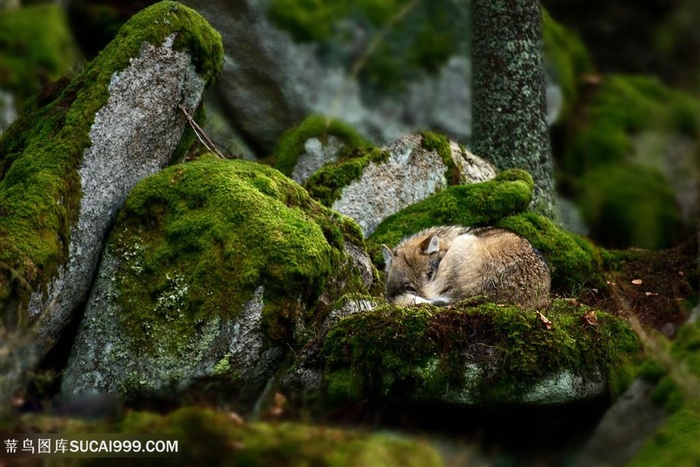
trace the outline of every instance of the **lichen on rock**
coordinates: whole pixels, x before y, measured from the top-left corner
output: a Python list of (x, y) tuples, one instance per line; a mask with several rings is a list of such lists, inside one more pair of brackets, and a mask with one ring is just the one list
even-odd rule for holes
[(111, 234), (98, 282), (94, 289), (64, 379), (64, 391), (115, 391), (130, 397), (141, 394), (168, 398), (193, 386), (198, 381), (212, 376), (227, 381), (232, 393), (245, 382), (259, 391), (287, 347), (283, 344), (294, 340), (296, 326), (310, 323), (325, 299), (331, 301), (347, 291), (366, 292), (368, 281), (365, 265), (357, 264), (346, 250), (348, 243), (362, 249), (363, 239), (356, 224), (313, 201), (301, 187), (275, 170), (253, 162), (220, 160), (208, 154), (193, 162), (175, 166), (144, 180), (132, 190)]

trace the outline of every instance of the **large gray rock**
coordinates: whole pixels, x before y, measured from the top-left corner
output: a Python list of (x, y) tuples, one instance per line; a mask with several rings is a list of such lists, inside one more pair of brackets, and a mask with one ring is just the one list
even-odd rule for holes
[(127, 398), (149, 397), (172, 398), (184, 392), (196, 392), (200, 384), (222, 384), (224, 396), (250, 407), (279, 368), (280, 359), (289, 351), (288, 341), (307, 329), (315, 328), (313, 311), (327, 306), (347, 292), (366, 293), (374, 278), (374, 271), (363, 248), (359, 228), (351, 221), (315, 203), (301, 187), (272, 168), (257, 163), (204, 156), (198, 160), (169, 168), (143, 181), (133, 189), (113, 229), (62, 380), (64, 393), (116, 393)]
[(330, 181), (334, 184), (332, 196), (322, 199), (325, 204), (355, 220), (362, 228), (365, 236), (369, 236), (385, 218), (412, 204), (427, 198), (451, 184), (477, 183), (489, 180), (496, 176), (497, 170), (487, 161), (470, 153), (466, 148), (439, 136), (411, 134), (392, 142), (383, 149), (386, 156), (378, 157), (367, 156), (360, 175), (353, 179), (343, 178), (350, 165), (357, 164), (358, 160), (351, 160), (343, 164), (330, 166), (308, 179), (307, 188), (312, 195), (327, 193), (327, 185)]
[[(0, 263), (0, 311), (11, 325), (20, 324), (34, 331), (30, 353), (36, 357), (25, 360), (26, 366), (46, 354), (80, 305), (85, 302), (95, 275), (104, 238), (128, 192), (138, 181), (168, 165), (188, 125), (178, 106), (193, 114), (199, 104), (204, 88), (219, 70), (222, 53), (220, 36), (194, 11), (176, 2), (161, 2), (134, 16), (110, 45), (62, 90), (60, 86), (38, 97), (36, 108), (30, 108), (18, 124), (7, 130), (0, 152), (8, 152), (13, 163), (7, 167), (0, 185), (0, 193), (5, 211), (0, 236)], [(19, 382), (7, 380), (7, 392)], [(0, 383), (0, 397), (6, 395)]]

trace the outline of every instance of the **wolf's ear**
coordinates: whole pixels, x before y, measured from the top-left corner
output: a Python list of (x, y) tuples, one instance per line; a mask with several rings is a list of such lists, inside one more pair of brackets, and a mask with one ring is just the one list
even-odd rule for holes
[(387, 268), (391, 266), (391, 263), (393, 259), (394, 255), (391, 249), (387, 246), (383, 244), (382, 247), (382, 251), (385, 264)]
[(421, 245), (421, 247), (423, 254), (428, 255), (435, 253), (439, 251), (439, 239), (437, 235), (433, 235), (428, 239), (424, 240)]

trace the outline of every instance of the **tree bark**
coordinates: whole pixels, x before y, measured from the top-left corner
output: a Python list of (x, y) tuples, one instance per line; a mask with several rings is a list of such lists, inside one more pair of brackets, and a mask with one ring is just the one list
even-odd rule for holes
[(553, 219), (557, 218), (550, 139), (546, 118), (545, 72), (542, 48), (542, 20), (539, 0), (471, 0), (473, 84), (472, 119), (472, 146), (475, 153), (492, 161), (499, 169), (520, 168), (527, 170), (533, 176), (535, 187), (532, 208)]

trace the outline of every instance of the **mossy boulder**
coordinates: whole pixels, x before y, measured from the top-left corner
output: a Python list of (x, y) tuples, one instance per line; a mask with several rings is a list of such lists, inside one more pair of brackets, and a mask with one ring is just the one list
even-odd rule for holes
[(163, 439), (177, 442), (178, 452), (157, 457), (104, 458), (95, 456), (70, 459), (70, 466), (115, 466), (125, 464), (139, 466), (166, 465), (253, 466), (303, 466), (310, 465), (322, 467), (346, 466), (351, 467), (439, 467), (444, 465), (439, 453), (424, 441), (406, 436), (373, 433), (362, 430), (349, 430), (291, 422), (246, 422), (230, 412), (223, 412), (191, 405), (163, 415), (151, 412), (133, 411), (113, 422), (91, 423), (80, 420), (42, 416), (25, 416), (10, 428), (19, 433), (35, 432), (58, 433), (66, 438), (103, 440), (105, 435), (116, 433), (125, 437), (144, 436), (151, 440)]
[(177, 151), (187, 147), (193, 136), (185, 131), (187, 123), (178, 106), (194, 114), (205, 87), (219, 71), (222, 58), (221, 38), (200, 15), (178, 3), (165, 1), (144, 10), (123, 27), (116, 39), (76, 77), (55, 83), (29, 102), (23, 115), (0, 139), (0, 317), (12, 327), (33, 328), (37, 336), (33, 344), (39, 358), (49, 350), (79, 305), (85, 301), (95, 274), (104, 238), (128, 192), (138, 181), (164, 167), (183, 154)]
[(697, 201), (697, 178), (700, 173), (697, 163), (697, 156), (700, 145), (700, 101), (693, 96), (666, 87), (656, 79), (638, 76), (611, 75), (604, 78), (581, 105), (584, 118), (571, 125), (567, 145), (568, 149), (560, 164), (562, 185), (567, 186), (581, 208), (585, 222), (590, 226), (593, 237), (606, 246), (615, 248), (638, 247), (657, 249), (673, 246), (684, 232), (689, 232), (694, 226), (699, 209)]
[(346, 292), (368, 292), (362, 264), (358, 266), (348, 250), (363, 247), (363, 239), (356, 223), (314, 202), (301, 187), (272, 168), (254, 162), (221, 160), (208, 155), (194, 162), (175, 166), (144, 180), (132, 190), (110, 236), (98, 279), (94, 288), (63, 379), (64, 392), (94, 391), (119, 393), (127, 397), (146, 395), (169, 398), (208, 378), (225, 384), (230, 397), (244, 385), (247, 397), (255, 397), (300, 330), (329, 311), (325, 308)]
[(674, 246), (682, 239), (683, 222), (673, 190), (661, 172), (653, 168), (640, 165), (613, 165), (590, 170), (582, 177), (579, 203), (583, 217), (590, 222), (590, 235), (604, 244), (621, 247), (633, 246), (652, 249)]
[(383, 266), (381, 244), (394, 246), (403, 238), (426, 228), (441, 225), (496, 225), (513, 231), (527, 238), (548, 260), (552, 274), (552, 286), (555, 291), (567, 293), (585, 286), (606, 287), (602, 275), (602, 261), (598, 249), (588, 240), (563, 229), (544, 216), (526, 211), (531, 200), (533, 185), (532, 179), (527, 172), (515, 168), (498, 174), (493, 180), (477, 184), (452, 186), (385, 219), (368, 239), (368, 250), (377, 265)]
[(666, 412), (665, 421), (653, 436), (645, 442), (629, 465), (636, 467), (659, 465), (695, 465), (700, 463), (700, 447), (694, 442), (700, 435), (700, 361), (700, 320), (697, 316), (680, 329), (676, 338), (671, 345), (669, 355), (655, 355), (656, 363), (647, 365), (643, 376), (657, 383), (652, 398), (654, 402), (665, 406)]
[(454, 184), (475, 183), (493, 178), (497, 172), (491, 164), (467, 151), (464, 147), (450, 141), (446, 137), (430, 132), (405, 136), (381, 149), (374, 148), (349, 160), (327, 165), (314, 174), (305, 185), (310, 194), (324, 204), (356, 220), (366, 235), (370, 235), (385, 218)]
[(313, 115), (306, 118), (302, 123), (283, 134), (275, 149), (275, 168), (302, 185), (315, 172), (326, 164), (349, 158), (352, 150), (357, 149), (368, 149), (371, 145), (349, 126), (338, 120), (320, 115)]
[(500, 306), (473, 299), (448, 308), (425, 306), (406, 308), (387, 306), (345, 318), (329, 332), (324, 347), (326, 360), (324, 386), (327, 403), (336, 406), (364, 399), (476, 405), (545, 404), (569, 403), (611, 394), (618, 394), (631, 379), (641, 354), (641, 345), (628, 325), (618, 317), (558, 299), (544, 314), (511, 306)]

